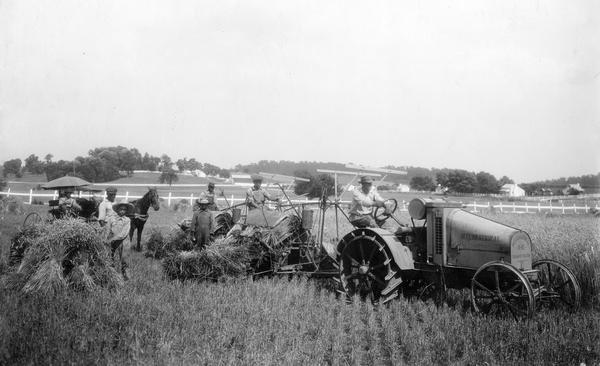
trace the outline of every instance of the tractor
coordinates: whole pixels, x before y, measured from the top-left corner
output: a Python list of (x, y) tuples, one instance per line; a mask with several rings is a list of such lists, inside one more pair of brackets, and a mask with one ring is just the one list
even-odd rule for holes
[(431, 298), (438, 302), (443, 300), (448, 289), (470, 289), (470, 302), (475, 311), (487, 314), (502, 314), (513, 316), (516, 320), (531, 318), (538, 309), (545, 307), (559, 307), (574, 310), (579, 307), (581, 300), (581, 289), (572, 271), (562, 264), (553, 260), (540, 260), (532, 263), (532, 244), (529, 236), (526, 232), (474, 214), (463, 209), (462, 204), (439, 199), (416, 198), (410, 201), (408, 208), (412, 226), (401, 226), (394, 232), (378, 228), (355, 228), (340, 240), (336, 248), (340, 287), (348, 299), (358, 297), (376, 302), (387, 302), (402, 293), (416, 295), (423, 299)]

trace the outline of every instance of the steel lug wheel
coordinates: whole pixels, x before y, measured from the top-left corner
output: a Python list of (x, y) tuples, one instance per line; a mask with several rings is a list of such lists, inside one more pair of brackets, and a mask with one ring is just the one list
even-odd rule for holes
[(517, 321), (531, 318), (534, 314), (535, 310), (535, 301), (532, 287), (526, 276), (513, 266), (507, 263), (501, 262), (490, 262), (481, 266), (474, 275), (471, 281), (471, 300), (473, 309), (478, 312), (488, 315), (503, 316), (511, 316)]

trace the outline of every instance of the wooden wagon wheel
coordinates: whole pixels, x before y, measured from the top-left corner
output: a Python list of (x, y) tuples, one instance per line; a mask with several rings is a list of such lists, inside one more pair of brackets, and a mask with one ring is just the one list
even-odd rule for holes
[(377, 234), (369, 235), (372, 231), (357, 230), (347, 235), (342, 239), (345, 243), (339, 259), (340, 275), (340, 280), (342, 288), (349, 300), (358, 295), (363, 300), (370, 299), (373, 304), (378, 303), (382, 291), (387, 285), (388, 280), (386, 278), (391, 271), (390, 264), (391, 260), (387, 253), (382, 239)]
[(32, 212), (28, 214), (24, 220), (23, 224), (23, 228), (31, 227), (32, 226), (37, 225), (43, 222), (41, 215), (36, 212)]
[(536, 304), (540, 307), (556, 308), (574, 311), (579, 308), (581, 301), (581, 289), (575, 276), (570, 269), (561, 263), (553, 260), (545, 259), (534, 262), (532, 267), (538, 270), (538, 279), (533, 283), (538, 285), (538, 294), (536, 300)]
[(507, 263), (494, 261), (486, 263), (479, 268), (471, 280), (471, 299), (472, 305), (475, 311), (485, 314), (500, 316), (511, 315), (516, 320), (528, 319), (532, 317), (535, 311), (535, 301), (532, 288), (526, 276), (513, 266)]

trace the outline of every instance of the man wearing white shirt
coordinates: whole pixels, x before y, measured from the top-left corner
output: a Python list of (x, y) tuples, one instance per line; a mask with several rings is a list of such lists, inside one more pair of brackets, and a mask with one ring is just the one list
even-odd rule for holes
[(98, 220), (101, 226), (104, 227), (111, 216), (116, 216), (116, 212), (113, 209), (113, 205), (116, 197), (117, 189), (113, 186), (106, 188), (106, 196), (100, 204), (99, 207)]

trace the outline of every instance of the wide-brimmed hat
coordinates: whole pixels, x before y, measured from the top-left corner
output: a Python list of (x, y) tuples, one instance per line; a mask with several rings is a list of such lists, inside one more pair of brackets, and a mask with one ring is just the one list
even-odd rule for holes
[(263, 177), (262, 176), (257, 174), (253, 174), (251, 177), (251, 178), (253, 182), (257, 181), (261, 181), (261, 182), (263, 181)]
[(195, 201), (199, 204), (209, 204), (209, 203), (208, 199), (204, 198), (200, 199), (198, 199)]
[(373, 183), (373, 179), (369, 176), (361, 176), (360, 181), (361, 184), (371, 184)]
[(125, 208), (126, 209), (126, 213), (129, 213), (133, 211), (134, 207), (131, 203), (127, 202), (120, 202), (112, 205), (113, 210), (116, 212), (121, 208)]
[(109, 193), (115, 193), (117, 192), (117, 188), (112, 186), (110, 186), (106, 188), (106, 192)]
[(213, 182), (209, 182), (208, 185), (208, 187), (215, 187), (215, 183)]

